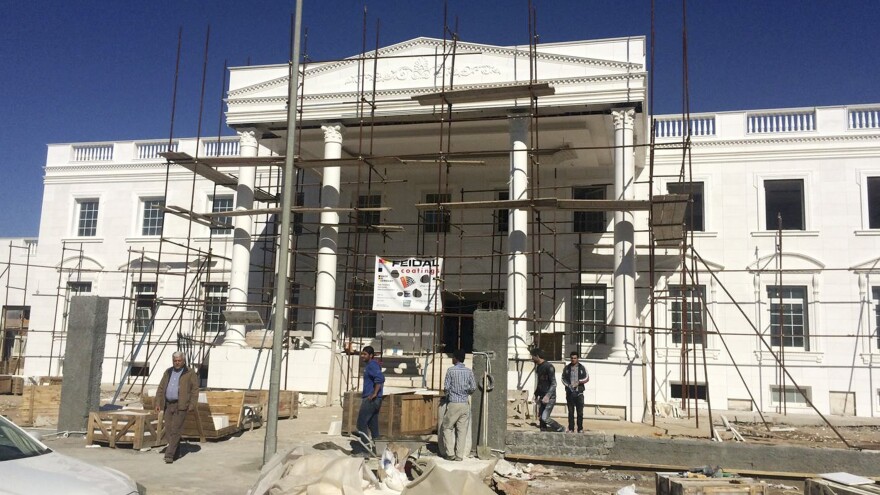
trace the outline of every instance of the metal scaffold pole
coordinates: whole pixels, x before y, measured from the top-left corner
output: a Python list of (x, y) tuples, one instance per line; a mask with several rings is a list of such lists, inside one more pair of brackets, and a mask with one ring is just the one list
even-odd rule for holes
[(289, 63), (288, 124), (284, 170), (282, 180), (281, 220), (279, 232), (278, 263), (275, 288), (273, 331), (273, 344), (268, 401), (268, 411), (263, 460), (264, 466), (277, 450), (277, 430), (280, 381), (282, 358), (282, 340), (287, 328), (287, 312), (285, 308), (288, 290), (287, 276), (289, 259), (289, 241), (291, 230), (291, 213), (293, 186), (297, 106), (296, 101), (299, 83), (300, 32), (301, 28), (302, 0), (297, 0), (293, 25), (291, 58)]

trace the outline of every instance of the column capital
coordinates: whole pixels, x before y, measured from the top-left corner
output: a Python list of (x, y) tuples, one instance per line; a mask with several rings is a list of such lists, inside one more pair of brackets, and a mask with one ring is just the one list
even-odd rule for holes
[(321, 128), (324, 133), (324, 137), (325, 143), (329, 142), (342, 143), (343, 135), (345, 128), (341, 123), (328, 123), (321, 126)]
[(611, 115), (612, 116), (615, 130), (624, 129), (628, 128), (633, 129), (635, 110), (634, 108), (621, 108), (612, 110)]
[(243, 128), (236, 131), (239, 137), (240, 141), (240, 146), (246, 146), (257, 147), (256, 128)]

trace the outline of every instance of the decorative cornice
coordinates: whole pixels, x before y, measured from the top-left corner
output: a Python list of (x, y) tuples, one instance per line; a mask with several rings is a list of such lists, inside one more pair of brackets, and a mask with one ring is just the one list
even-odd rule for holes
[[(716, 139), (710, 140), (702, 138), (691, 139), (691, 147), (741, 146), (750, 145), (763, 145), (823, 143), (837, 141), (857, 141), (880, 140), (880, 134), (847, 134), (845, 135), (821, 136), (802, 136), (786, 138), (787, 137), (725, 140), (723, 139)], [(682, 144), (679, 137), (677, 141), (659, 143), (655, 144), (657, 148), (667, 148), (680, 149)]]
[[(582, 84), (600, 82), (608, 82), (630, 80), (640, 80), (645, 78), (645, 72), (625, 74), (589, 76), (540, 80), (539, 83), (547, 83), (554, 86)], [(228, 98), (226, 101), (229, 106), (251, 104), (268, 104), (275, 103), (287, 105), (287, 96), (274, 96), (272, 97)], [(436, 93), (436, 88), (397, 88), (399, 89), (379, 90), (375, 91), (377, 96), (397, 97), (402, 96), (413, 96), (421, 94)], [(315, 101), (351, 98), (356, 96), (360, 93), (353, 91), (304, 95), (302, 99)], [(456, 85), (454, 90), (464, 90), (521, 86), (523, 81), (508, 81), (506, 82), (460, 85)]]

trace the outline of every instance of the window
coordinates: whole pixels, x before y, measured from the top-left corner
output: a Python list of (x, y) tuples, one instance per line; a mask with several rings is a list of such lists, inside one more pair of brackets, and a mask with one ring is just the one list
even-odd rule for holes
[[(211, 213), (220, 213), (233, 211), (233, 198), (230, 196), (213, 196)], [(228, 235), (232, 234), (233, 228), (215, 228), (217, 227), (211, 229), (211, 235)], [(232, 225), (232, 216), (219, 216), (214, 218), (217, 222)]]
[[(381, 224), (379, 211), (357, 211), (357, 221), (358, 227), (362, 229)], [(361, 195), (358, 197), (357, 206), (359, 208), (376, 208), (381, 207), (381, 195)]]
[(770, 311), (771, 346), (795, 347), (809, 350), (809, 338), (807, 312), (807, 301), (806, 296), (807, 288), (802, 286), (769, 286), (767, 289)]
[(781, 215), (781, 230), (805, 230), (804, 185), (803, 179), (786, 179), (784, 180), (764, 180), (764, 186), (765, 198), (766, 230), (777, 230), (779, 225), (778, 219)]
[(675, 399), (681, 399), (686, 397), (689, 399), (693, 399), (706, 400), (707, 396), (707, 388), (705, 384), (689, 384), (686, 388), (683, 384), (675, 382), (670, 382), (670, 398)]
[(867, 177), (867, 190), (868, 228), (873, 229), (880, 229), (880, 177)]
[(132, 288), (134, 303), (134, 329), (135, 333), (151, 332), (153, 328), (153, 317), (155, 312), (156, 292), (156, 284), (152, 283), (134, 282)]
[[(300, 235), (303, 233), (303, 229), (304, 217), (303, 213), (294, 213), (292, 216), (292, 227), (293, 235)], [(304, 192), (296, 192), (294, 200), (294, 206), (300, 207), (304, 206)]]
[(204, 309), (204, 332), (207, 334), (217, 334), (222, 333), (224, 329), (225, 319), (223, 313), (226, 309), (228, 293), (228, 284), (224, 283), (206, 283), (204, 286), (205, 293), (203, 311)]
[(355, 338), (375, 338), (377, 330), (377, 320), (376, 313), (372, 310), (373, 300), (373, 286), (364, 284), (357, 284), (353, 287), (351, 301), (351, 336)]
[(91, 293), (92, 289), (92, 282), (72, 281), (67, 283), (67, 288), (71, 296), (75, 295), (79, 295)]
[(880, 286), (872, 288), (872, 295), (874, 302), (875, 322), (874, 333), (876, 340), (877, 348), (880, 349)]
[(698, 342), (705, 346), (704, 320), (705, 322), (703, 303), (705, 299), (705, 286), (679, 286), (671, 285), (669, 289), (671, 315), (672, 343), (681, 344), (683, 340), (683, 335), (687, 335), (686, 343), (691, 344)]
[(575, 342), (579, 343), (602, 344), (606, 342), (606, 332), (607, 328), (606, 319), (606, 295), (607, 289), (605, 285), (577, 285), (572, 288), (574, 332)]
[(98, 199), (85, 199), (77, 202), (77, 216), (78, 220), (77, 227), (77, 236), (82, 237), (93, 237), (97, 235), (97, 227), (99, 203)]
[(705, 231), (704, 216), (704, 182), (682, 182), (680, 183), (671, 183), (667, 184), (667, 191), (672, 194), (685, 194), (690, 196), (690, 200), (686, 209), (684, 219), (686, 231)]
[[(509, 231), (509, 209), (494, 209), (495, 231), (501, 233), (505, 233)], [(509, 191), (498, 191), (495, 198), (500, 201), (505, 201), (509, 200)]]
[[(428, 210), (424, 212), (424, 232), (428, 233), (449, 232), (450, 226), (450, 212), (447, 210)], [(451, 201), (451, 194), (427, 194), (425, 203), (447, 203)]]
[(298, 307), (300, 296), (300, 286), (298, 283), (291, 281), (289, 285), (287, 314), (288, 322), (288, 330), (291, 331), (296, 330), (298, 319)]
[(794, 386), (785, 386), (784, 388), (773, 384), (771, 387), (771, 402), (774, 404), (780, 404), (784, 401), (787, 405), (792, 405), (808, 407), (807, 399), (812, 400), (810, 387), (801, 387), (803, 393)]
[[(605, 212), (600, 211), (596, 212), (592, 211), (575, 211), (573, 215), (573, 231), (583, 233), (603, 233), (606, 229), (606, 223)], [(588, 186), (586, 187), (576, 187), (572, 188), (572, 199), (581, 200), (593, 199), (594, 200), (600, 200), (605, 199), (605, 186)]]
[(164, 200), (160, 199), (146, 199), (142, 201), (143, 210), (142, 229), (141, 235), (146, 236), (157, 236), (161, 235), (163, 231), (164, 215)]

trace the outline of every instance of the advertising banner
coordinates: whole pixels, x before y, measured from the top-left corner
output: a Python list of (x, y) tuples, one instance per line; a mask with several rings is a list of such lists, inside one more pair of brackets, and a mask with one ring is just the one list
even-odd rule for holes
[(439, 293), (439, 280), (442, 270), (442, 258), (410, 258), (394, 260), (380, 257), (376, 257), (374, 279), (373, 310), (384, 311), (413, 312), (442, 312), (442, 300)]

